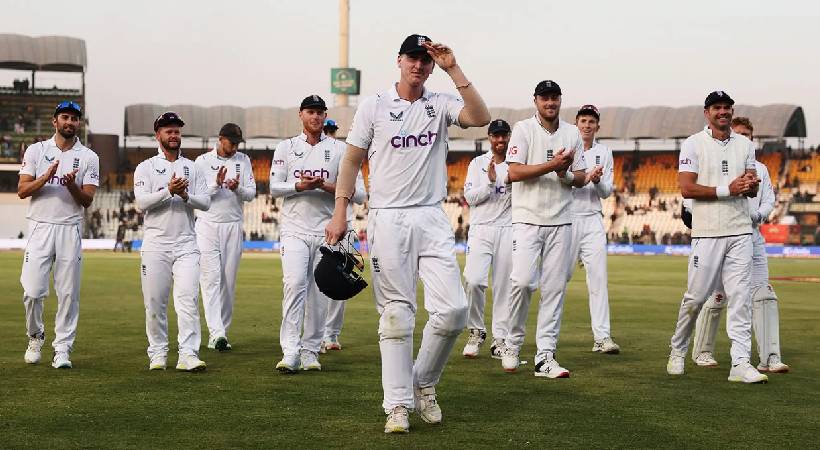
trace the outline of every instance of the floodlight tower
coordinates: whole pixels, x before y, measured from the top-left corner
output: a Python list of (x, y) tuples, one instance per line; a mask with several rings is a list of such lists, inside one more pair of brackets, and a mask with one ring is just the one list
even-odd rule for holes
[[(345, 68), (349, 67), (349, 8), (350, 10), (349, 0), (339, 0), (339, 66), (337, 67)], [(335, 104), (337, 106), (348, 106), (348, 94), (337, 94)]]

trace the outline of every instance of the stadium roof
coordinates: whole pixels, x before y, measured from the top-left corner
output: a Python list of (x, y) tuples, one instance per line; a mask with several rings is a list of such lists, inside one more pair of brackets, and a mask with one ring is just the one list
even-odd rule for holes
[(70, 37), (58, 36), (51, 36), (33, 37), (15, 34), (0, 34), (0, 68), (18, 70), (35, 70), (65, 72), (83, 72), (87, 64), (85, 40)]
[[(174, 110), (186, 121), (185, 134), (190, 136), (216, 137), (221, 126), (227, 122), (234, 122), (240, 125), (246, 138), (284, 138), (298, 135), (302, 130), (297, 108), (215, 106), (171, 105), (138, 104), (127, 106), (125, 110), (125, 136), (154, 135), (153, 121), (163, 111)], [(662, 106), (650, 106), (638, 108), (616, 107), (601, 107), (601, 129), (597, 137), (604, 139), (631, 140), (642, 139), (678, 139), (685, 138), (703, 128), (705, 124), (702, 106), (691, 106), (675, 108)], [(761, 138), (806, 137), (806, 125), (803, 111), (800, 106), (781, 104), (759, 106), (735, 105), (735, 116), (749, 116), (755, 127), (755, 136)], [(339, 136), (345, 136), (351, 124), (356, 107), (339, 107), (328, 110), (328, 116), (339, 123)], [(531, 117), (535, 113), (533, 109), (490, 108), (492, 117), (504, 119), (512, 123)], [(476, 140), (486, 138), (486, 130), (482, 128), (463, 129), (451, 127), (450, 138)], [(566, 121), (573, 122), (577, 107), (563, 107), (561, 117)]]

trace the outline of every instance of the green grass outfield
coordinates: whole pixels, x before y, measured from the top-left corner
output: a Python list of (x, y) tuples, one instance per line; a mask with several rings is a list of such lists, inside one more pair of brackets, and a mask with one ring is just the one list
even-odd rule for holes
[[(145, 350), (144, 315), (138, 272), (138, 255), (86, 252), (79, 331), (72, 359), (75, 369), (58, 371), (49, 365), (55, 304), (53, 291), (46, 305), (48, 343), (44, 348), (44, 363), (31, 367), (22, 362), (26, 342), (19, 276), (21, 253), (9, 252), (0, 256), (0, 448), (432, 448), (817, 448), (820, 425), (820, 389), (817, 344), (820, 340), (820, 284), (803, 282), (773, 282), (781, 301), (781, 336), (784, 360), (793, 367), (793, 373), (772, 376), (769, 385), (742, 385), (728, 382), (729, 347), (723, 330), (718, 341), (719, 369), (698, 369), (687, 359), (687, 375), (673, 378), (664, 373), (668, 347), (685, 281), (685, 257), (610, 257), (609, 262), (613, 337), (624, 350), (617, 356), (593, 354), (583, 270), (577, 273), (569, 288), (558, 354), (560, 363), (572, 371), (572, 378), (560, 380), (537, 379), (531, 374), (535, 304), (531, 308), (527, 340), (521, 356), (531, 362), (515, 375), (502, 373), (499, 362), (489, 358), (484, 347), (478, 360), (465, 360), (460, 354), (466, 337), (462, 334), (438, 389), (445, 423), (432, 427), (413, 414), (410, 435), (384, 435), (376, 315), (370, 289), (349, 303), (342, 341), (345, 350), (321, 357), (323, 372), (286, 376), (275, 371), (281, 313), (281, 267), (277, 255), (246, 254), (241, 267), (234, 322), (230, 335), (235, 351), (221, 355), (205, 349), (200, 355), (209, 364), (206, 373), (148, 372)], [(816, 276), (820, 273), (820, 261), (770, 259), (772, 276)], [(420, 337), (426, 313), (419, 313), (415, 339)], [(171, 336), (176, 336), (175, 317), (171, 309)]]

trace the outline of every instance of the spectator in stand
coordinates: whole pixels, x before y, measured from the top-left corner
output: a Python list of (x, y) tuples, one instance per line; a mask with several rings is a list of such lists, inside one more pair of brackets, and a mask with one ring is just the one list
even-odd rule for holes
[(327, 135), (335, 139), (338, 128), (336, 121), (328, 118), (324, 121), (323, 132)]

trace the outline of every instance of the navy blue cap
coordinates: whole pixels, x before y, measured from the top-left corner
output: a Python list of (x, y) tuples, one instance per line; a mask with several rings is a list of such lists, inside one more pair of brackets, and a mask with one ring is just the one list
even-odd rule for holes
[(184, 122), (177, 113), (170, 111), (163, 113), (156, 118), (153, 126), (155, 133), (159, 128), (171, 125), (176, 125), (180, 127), (184, 127), (185, 123)]

